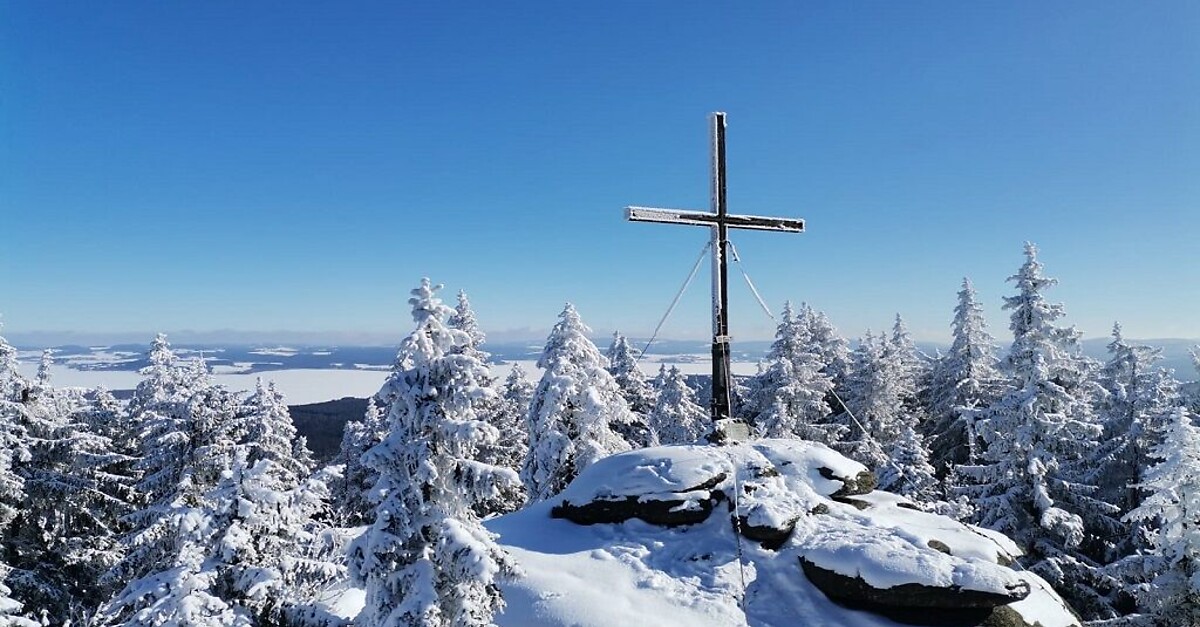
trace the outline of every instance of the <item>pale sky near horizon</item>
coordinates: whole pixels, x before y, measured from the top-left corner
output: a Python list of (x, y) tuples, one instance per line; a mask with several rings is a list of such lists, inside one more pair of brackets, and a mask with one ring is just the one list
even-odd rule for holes
[[(755, 284), (776, 312), (785, 299), (812, 302), (849, 337), (889, 327), (899, 311), (919, 339), (945, 339), (961, 278), (971, 276), (986, 307), (991, 330), (1003, 343), (1009, 321), (1000, 307), (1027, 240), (1037, 242), (1048, 273), (1062, 282), (1048, 293), (1088, 337), (1104, 336), (1118, 319), (1132, 338), (1200, 337), (1200, 4), (1192, 2), (652, 3), (273, 3), (210, 2), (4, 3), (0, 8), (0, 304), (6, 334), (46, 331), (104, 334), (179, 329), (404, 334), (411, 327), (407, 294), (423, 275), (470, 294), (483, 326), (499, 337), (543, 338), (565, 301), (573, 301), (593, 329), (649, 335), (706, 241), (704, 229), (625, 223), (622, 208), (630, 204), (707, 209), (707, 113), (722, 109), (729, 114), (729, 202), (733, 212), (806, 218), (807, 234), (736, 233), (733, 239)], [(708, 278), (705, 266), (661, 335), (697, 339), (708, 332)], [(769, 338), (774, 325), (759, 309), (734, 267), (732, 327), (735, 338)]]

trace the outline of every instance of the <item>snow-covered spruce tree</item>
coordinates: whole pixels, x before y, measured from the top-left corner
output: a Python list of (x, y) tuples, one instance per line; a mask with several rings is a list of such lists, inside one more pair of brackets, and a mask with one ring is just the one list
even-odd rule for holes
[(803, 303), (798, 314), (798, 318), (804, 336), (808, 338), (809, 351), (818, 354), (818, 361), (822, 366), (822, 372), (832, 380), (836, 387), (843, 384), (850, 367), (850, 352), (848, 342), (835, 328), (825, 313), (816, 310), (806, 303)]
[[(14, 468), (14, 464), (28, 458), (28, 453), (24, 447), (23, 430), (20, 426), (18, 415), (25, 407), (8, 397), (0, 397), (0, 537), (7, 539), (13, 534), (12, 525), (25, 500), (24, 481)], [(22, 607), (28, 605), (12, 597), (12, 590), (3, 584), (11, 570), (6, 562), (10, 554), (6, 541), (0, 552), (0, 627), (34, 627), (39, 624), (21, 617)], [(0, 337), (0, 359), (5, 344)], [(4, 364), (0, 361), (0, 377), (4, 374)]]
[(887, 462), (887, 453), (881, 438), (884, 427), (900, 414), (902, 407), (898, 395), (890, 391), (895, 387), (884, 354), (886, 338), (874, 336), (869, 329), (860, 340), (858, 345), (851, 355), (851, 363), (842, 397), (846, 404), (845, 410), (841, 415), (842, 423), (847, 427), (847, 434), (838, 446), (838, 450), (872, 468), (878, 468)]
[(320, 540), (326, 528), (313, 522), (313, 515), (324, 506), (329, 494), (318, 477), (299, 483), (287, 467), (259, 454), (257, 462), (251, 462), (253, 447), (242, 447), (237, 452), (232, 470), (224, 476), (209, 498), (216, 506), (212, 514), (216, 537), (208, 561), (220, 577), (215, 591), (233, 607), (243, 609), (256, 618), (259, 624), (283, 624), (313, 602), (326, 584), (345, 575), (345, 570), (328, 551), (327, 543)]
[(1010, 327), (1014, 340), (1005, 364), (1013, 386), (1002, 398), (978, 414), (979, 433), (986, 446), (980, 466), (958, 468), (960, 473), (972, 483), (961, 490), (975, 504), (977, 521), (984, 526), (1007, 534), (1026, 548), (1031, 568), (1051, 582), (1088, 620), (1113, 615), (1105, 596), (1109, 582), (1100, 580), (1091, 545), (1121, 533), (1115, 508), (1095, 498), (1095, 487), (1082, 482), (1086, 453), (1094, 449), (1101, 430), (1093, 412), (1094, 384), (1090, 379), (1094, 366), (1081, 356), (1077, 330), (1054, 325), (1064, 314), (1062, 305), (1047, 302), (1043, 292), (1057, 281), (1044, 275), (1033, 244), (1026, 244), (1026, 262), (1010, 280), (1017, 284), (1018, 295), (1005, 298), (1004, 308), (1012, 311)]
[(901, 391), (905, 405), (913, 412), (917, 411), (919, 407), (917, 390), (919, 382), (926, 377), (927, 365), (927, 359), (918, 351), (905, 322), (900, 314), (896, 314), (890, 340), (885, 346), (886, 351), (890, 353), (893, 360), (896, 364), (895, 368), (901, 384)]
[(457, 297), (457, 303), (453, 313), (447, 318), (447, 325), (451, 328), (464, 332), (470, 340), (457, 350), (470, 353), (482, 363), (486, 363), (489, 355), (480, 349), (486, 340), (486, 335), (479, 327), (476, 315), (465, 292), (460, 290)]
[(537, 366), (544, 371), (531, 401), (527, 424), (530, 445), (522, 467), (521, 476), (531, 501), (543, 500), (561, 491), (581, 471), (595, 461), (613, 453), (629, 450), (630, 445), (617, 430), (627, 428), (638, 420), (628, 407), (616, 382), (606, 369), (606, 360), (586, 335), (590, 330), (569, 302), (559, 316), (560, 320), (551, 331)]
[(503, 435), (501, 446), (497, 449), (498, 453), (496, 463), (513, 469), (519, 472), (523, 459), (528, 448), (528, 437), (526, 419), (534, 392), (534, 386), (524, 369), (518, 364), (514, 364), (505, 380), (500, 392), (502, 403), (493, 423)]
[(650, 414), (650, 424), (660, 443), (664, 445), (693, 443), (699, 441), (705, 434), (709, 427), (709, 416), (707, 411), (697, 403), (695, 392), (687, 385), (685, 377), (675, 365), (668, 370), (662, 365), (656, 381), (656, 403)]
[(234, 426), (238, 399), (220, 386), (210, 386), (182, 403), (182, 411), (177, 414), (148, 413), (142, 427), (143, 454), (137, 463), (142, 477), (136, 486), (140, 508), (125, 518), (132, 529), (123, 540), (125, 555), (105, 576), (103, 583), (126, 588), (102, 610), (108, 624), (120, 624), (133, 615), (157, 604), (161, 600), (153, 594), (136, 592), (159, 579), (166, 570), (181, 567), (186, 563), (192, 573), (212, 545), (213, 524), (209, 511), (208, 495), (232, 465), (235, 453)]
[(626, 337), (618, 332), (614, 332), (613, 340), (606, 354), (609, 364), (608, 370), (617, 382), (631, 410), (644, 416), (648, 414), (655, 404), (654, 390), (638, 366), (636, 356)]
[(493, 498), (503, 484), (519, 481), (513, 471), (475, 461), (479, 446), (500, 436), (478, 413), (479, 406), (494, 393), (482, 383), (489, 378), (486, 366), (473, 356), (460, 350), (470, 340), (464, 332), (445, 326), (450, 311), (436, 296), (438, 288), (424, 278), (410, 300), (417, 328), (401, 343), (396, 362), (398, 366), (384, 385), (393, 401), (388, 412), (390, 430), (384, 441), (366, 453), (366, 459), (381, 475), (373, 493), (380, 498), (374, 525), (351, 546), (349, 560), (352, 577), (366, 588), (366, 605), (357, 623), (370, 627), (464, 625), (488, 625), (504, 604), (496, 581), (513, 573), (515, 567), (472, 511), (479, 500)]
[(847, 450), (861, 457), (859, 461), (877, 468), (883, 465), (888, 448), (897, 441), (904, 430), (918, 425), (918, 417), (912, 403), (915, 393), (915, 384), (911, 370), (904, 360), (904, 350), (898, 350), (891, 340), (884, 336), (874, 336), (868, 331), (853, 354), (851, 372), (847, 379), (845, 400), (857, 421), (847, 418), (846, 424), (852, 430)]
[[(1100, 487), (1100, 497), (1123, 511), (1131, 511), (1140, 505), (1144, 493), (1136, 486), (1149, 463), (1151, 449), (1161, 442), (1168, 417), (1182, 403), (1178, 389), (1178, 383), (1169, 372), (1155, 364), (1161, 359), (1161, 350), (1142, 345), (1131, 344), (1122, 337), (1120, 324), (1114, 324), (1109, 350), (1110, 358), (1101, 371), (1100, 382), (1106, 393), (1100, 403), (1100, 414), (1104, 427), (1104, 435), (1100, 445), (1091, 456), (1089, 481)], [(1128, 553), (1132, 547), (1126, 547), (1123, 552)]]
[[(31, 383), (20, 374), (16, 348), (9, 344), (4, 337), (0, 335), (0, 400), (7, 400), (17, 402), (22, 401)], [(0, 323), (0, 331), (4, 325)]]
[(1140, 506), (1125, 517), (1128, 521), (1144, 523), (1149, 531), (1149, 538), (1156, 555), (1149, 561), (1150, 571), (1156, 573), (1149, 585), (1140, 587), (1138, 600), (1142, 610), (1158, 619), (1161, 625), (1200, 625), (1200, 527), (1197, 523), (1200, 518), (1200, 432), (1188, 411), (1180, 406), (1171, 415), (1165, 439), (1153, 449), (1152, 456), (1160, 461), (1146, 471), (1141, 487), (1149, 491), (1149, 495)]
[(298, 435), (283, 397), (275, 388), (274, 383), (265, 383), (258, 377), (255, 392), (244, 401), (238, 411), (235, 438), (250, 446), (247, 462), (250, 466), (263, 459), (270, 460), (276, 468), (276, 472), (284, 474), (280, 479), (290, 489), (312, 473), (312, 457), (304, 437)]
[(8, 572), (6, 567), (0, 562), (0, 627), (42, 627), (41, 623), (26, 617), (21, 614), (24, 605), (11, 596), (12, 591), (2, 583)]
[(931, 460), (941, 475), (947, 474), (952, 467), (963, 464), (973, 465), (979, 462), (979, 442), (971, 418), (973, 414), (962, 411), (981, 408), (990, 404), (1002, 393), (1004, 382), (997, 368), (996, 346), (992, 337), (987, 331), (982, 308), (976, 298), (976, 293), (969, 279), (964, 277), (952, 323), (952, 343), (948, 351), (934, 364), (929, 394), (930, 416), (922, 432), (930, 438)]
[[(533, 392), (533, 384), (529, 382), (523, 369), (518, 365), (514, 365), (499, 391), (499, 395), (487, 404), (488, 420), (502, 436), (495, 441), (481, 445), (477, 457), (479, 461), (509, 469), (518, 474), (529, 446), (526, 428), (526, 420)], [(507, 513), (517, 510), (527, 501), (523, 482), (504, 486), (495, 498), (480, 502), (477, 512), (481, 517)]]
[(908, 497), (920, 503), (931, 504), (939, 503), (943, 497), (942, 485), (935, 476), (935, 471), (929, 460), (929, 453), (922, 436), (912, 427), (906, 425), (889, 448), (889, 463), (878, 469), (880, 486), (888, 486), (888, 490)]
[[(130, 512), (131, 458), (115, 451), (111, 439), (93, 427), (97, 420), (118, 409), (110, 394), (97, 392), (92, 403), (61, 418), (45, 415), (46, 410), (57, 406), (39, 402), (29, 406), (30, 459), (24, 467), (26, 498), (12, 532), (5, 541), (16, 548), (9, 565), (16, 568), (9, 578), (15, 591), (31, 606), (39, 607), (52, 622), (78, 622), (114, 591), (100, 583), (101, 576), (120, 560), (122, 551), (119, 541), (123, 516)], [(43, 383), (37, 384), (47, 399), (57, 395)]]
[(331, 462), (331, 466), (340, 466), (342, 471), (330, 482), (331, 502), (335, 504), (332, 517), (337, 524), (347, 527), (355, 527), (371, 523), (375, 516), (375, 505), (369, 494), (379, 480), (378, 472), (363, 460), (364, 453), (382, 442), (388, 431), (387, 417), (380, 408), (378, 400), (373, 396), (368, 401), (367, 408), (363, 419), (359, 421), (349, 421), (345, 426), (338, 454)]
[(1195, 383), (1192, 387), (1192, 393), (1188, 399), (1186, 399), (1189, 405), (1189, 410), (1195, 415), (1200, 415), (1200, 345), (1196, 345), (1190, 352), (1196, 376)]
[(148, 504), (129, 518), (136, 526), (127, 541), (128, 552), (108, 577), (114, 582), (129, 581), (122, 591), (100, 609), (99, 625), (139, 624), (280, 624), (289, 610), (311, 599), (319, 587), (338, 574), (339, 567), (319, 553), (321, 527), (311, 521), (315, 509), (313, 493), (324, 494), (324, 487), (311, 485), (306, 463), (295, 456), (296, 439), (287, 437), (291, 428), (282, 399), (272, 386), (262, 386), (248, 399), (241, 399), (216, 385), (193, 392), (179, 420), (152, 415), (146, 426), (144, 476), (138, 487)]
[(776, 338), (767, 354), (767, 366), (751, 382), (752, 407), (758, 410), (753, 413), (753, 421), (761, 437), (780, 438), (800, 438), (832, 443), (840, 440), (844, 427), (826, 421), (831, 412), (827, 399), (832, 389), (832, 379), (824, 373), (818, 355), (810, 350), (812, 344), (808, 329), (796, 315), (790, 303), (785, 304), (776, 333)]

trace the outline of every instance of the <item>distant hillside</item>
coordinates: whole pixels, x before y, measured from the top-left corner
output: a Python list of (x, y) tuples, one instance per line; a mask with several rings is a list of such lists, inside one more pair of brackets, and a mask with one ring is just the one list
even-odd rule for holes
[(305, 405), (288, 406), (294, 424), (299, 434), (305, 436), (316, 460), (322, 464), (330, 461), (338, 452), (345, 425), (349, 420), (360, 420), (365, 413), (368, 399), (346, 397), (337, 400)]

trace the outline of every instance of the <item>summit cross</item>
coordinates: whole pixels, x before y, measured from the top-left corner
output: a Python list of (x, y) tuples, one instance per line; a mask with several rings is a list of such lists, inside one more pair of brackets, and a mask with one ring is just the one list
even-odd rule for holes
[(724, 431), (722, 425), (732, 417), (730, 347), (726, 251), (728, 247), (728, 229), (733, 228), (801, 233), (805, 230), (805, 220), (728, 214), (726, 200), (726, 113), (716, 112), (710, 115), (712, 137), (711, 144), (711, 212), (630, 206), (626, 208), (626, 219), (637, 222), (650, 222), (710, 227), (712, 232), (711, 254), (712, 258), (712, 399), (710, 408), (715, 434), (719, 439)]

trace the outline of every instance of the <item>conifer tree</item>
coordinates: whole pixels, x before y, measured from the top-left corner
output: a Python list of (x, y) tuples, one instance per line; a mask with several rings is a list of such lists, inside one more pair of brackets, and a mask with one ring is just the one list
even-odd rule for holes
[(464, 332), (470, 340), (459, 350), (470, 353), (481, 362), (486, 363), (489, 355), (480, 349), (486, 340), (486, 334), (480, 329), (475, 312), (472, 308), (466, 292), (460, 290), (457, 297), (457, 303), (453, 313), (447, 318), (447, 325), (451, 328)]
[(486, 366), (462, 348), (470, 341), (466, 333), (445, 325), (450, 312), (435, 295), (439, 288), (424, 278), (410, 300), (417, 328), (402, 342), (396, 361), (398, 366), (385, 385), (392, 400), (388, 413), (390, 431), (383, 441), (366, 453), (366, 459), (381, 475), (373, 493), (380, 499), (374, 525), (351, 546), (350, 573), (366, 590), (366, 606), (358, 620), (365, 625), (488, 625), (504, 605), (496, 581), (513, 573), (515, 567), (474, 515), (476, 502), (495, 496), (500, 485), (518, 481), (514, 472), (474, 460), (480, 445), (500, 437), (478, 412), (480, 404), (493, 393), (484, 383), (489, 377)]
[[(822, 372), (832, 380), (835, 386), (841, 386), (850, 368), (850, 352), (847, 341), (836, 329), (825, 313), (816, 310), (806, 303), (802, 303), (798, 317), (803, 330), (803, 336), (808, 338), (809, 351), (818, 355), (818, 361), (822, 366)], [(835, 398), (830, 404), (836, 403)]]
[(889, 460), (879, 471), (879, 485), (883, 489), (903, 495), (921, 503), (930, 504), (941, 502), (944, 496), (940, 483), (935, 476), (935, 471), (929, 460), (929, 454), (923, 438), (913, 427), (905, 425), (897, 438), (889, 448)]
[[(92, 428), (95, 413), (113, 411), (111, 394), (97, 392), (93, 406), (82, 407), (63, 418), (47, 416), (46, 411), (57, 406), (38, 403), (28, 409), (34, 418), (28, 422), (26, 433), (33, 434), (29, 462), (24, 468), (26, 497), (14, 529), (8, 540), (20, 557), (9, 562), (19, 573), (12, 579), (27, 604), (41, 608), (54, 623), (79, 619), (114, 591), (99, 583), (102, 575), (122, 558), (119, 540), (123, 517), (130, 512), (130, 458), (117, 452), (109, 438)], [(37, 385), (44, 399), (56, 396), (44, 380)]]
[(273, 382), (266, 384), (258, 377), (255, 392), (245, 400), (238, 413), (237, 438), (248, 443), (251, 447), (247, 463), (252, 465), (261, 460), (270, 460), (278, 472), (286, 474), (280, 479), (287, 485), (296, 485), (312, 472), (311, 454), (308, 450), (306, 439), (298, 435), (283, 397), (276, 389)]
[[(0, 335), (0, 400), (7, 400), (17, 402), (23, 401), (22, 395), (30, 386), (29, 382), (20, 374), (16, 348), (9, 344), (4, 337)], [(0, 331), (4, 325), (0, 323)]]
[(1134, 485), (1140, 480), (1140, 473), (1150, 465), (1151, 451), (1162, 439), (1168, 417), (1181, 403), (1177, 383), (1169, 372), (1155, 365), (1161, 358), (1161, 350), (1142, 345), (1132, 344), (1125, 340), (1118, 322), (1112, 332), (1113, 339), (1108, 346), (1110, 357), (1101, 372), (1100, 383), (1106, 391), (1099, 408), (1105, 431), (1101, 443), (1091, 458), (1089, 479), (1100, 487), (1102, 498), (1123, 511), (1133, 510), (1141, 504), (1142, 491)]
[(1017, 284), (1018, 295), (1005, 298), (1004, 308), (1012, 311), (1010, 328), (1015, 339), (1005, 364), (1014, 382), (1010, 391), (980, 414), (980, 434), (986, 445), (980, 466), (959, 468), (973, 484), (962, 489), (977, 507), (976, 518), (982, 525), (1009, 535), (1026, 547), (1033, 569), (1057, 587), (1087, 618), (1102, 618), (1112, 614), (1094, 578), (1096, 563), (1081, 550), (1089, 539), (1119, 534), (1115, 509), (1094, 497), (1095, 488), (1083, 482), (1083, 461), (1101, 434), (1092, 409), (1093, 394), (1089, 363), (1081, 357), (1076, 329), (1056, 327), (1054, 323), (1064, 315), (1063, 306), (1047, 302), (1043, 292), (1057, 281), (1044, 275), (1033, 244), (1026, 244), (1026, 262), (1010, 280)]
[(586, 335), (589, 331), (572, 305), (568, 303), (550, 334), (538, 365), (544, 372), (532, 399), (527, 421), (530, 447), (523, 464), (521, 476), (529, 498), (534, 501), (546, 499), (562, 490), (581, 471), (595, 461), (608, 455), (630, 449), (630, 444), (614, 429), (627, 429), (638, 420), (629, 409), (616, 382), (606, 369), (606, 360)]
[(336, 503), (333, 513), (334, 520), (341, 526), (355, 527), (367, 524), (374, 520), (375, 506), (368, 495), (378, 481), (378, 472), (363, 460), (363, 454), (381, 442), (388, 431), (386, 416), (380, 409), (377, 398), (373, 396), (368, 399), (367, 408), (363, 419), (359, 421), (349, 421), (345, 426), (339, 452), (332, 462), (332, 466), (341, 466), (342, 470), (330, 483), (331, 502)]
[(831, 443), (840, 439), (842, 428), (825, 422), (831, 411), (827, 401), (832, 389), (832, 378), (823, 371), (819, 355), (811, 351), (812, 339), (804, 320), (795, 314), (789, 301), (784, 307), (777, 329), (775, 339), (767, 355), (767, 366), (754, 379), (751, 384), (754, 412), (754, 422), (760, 436), (774, 438), (801, 438)]
[(889, 392), (893, 385), (893, 380), (885, 362), (884, 349), (885, 338), (875, 336), (869, 329), (860, 340), (858, 345), (852, 354), (850, 370), (847, 376), (843, 398), (846, 404), (842, 419), (847, 431), (844, 442), (836, 448), (843, 453), (872, 468), (878, 468), (887, 462), (887, 452), (881, 439), (884, 425), (890, 421), (890, 417), (900, 414), (901, 406), (898, 396)]
[(1142, 588), (1139, 603), (1144, 611), (1160, 620), (1163, 625), (1200, 625), (1200, 529), (1196, 526), (1200, 517), (1200, 432), (1188, 411), (1180, 406), (1170, 416), (1166, 437), (1152, 450), (1152, 456), (1159, 461), (1147, 471), (1141, 485), (1150, 494), (1139, 507), (1124, 517), (1129, 521), (1147, 523), (1151, 545), (1157, 554), (1149, 561), (1150, 571), (1156, 573), (1150, 585)]
[(7, 576), (9, 570), (0, 562), (0, 627), (43, 627), (40, 623), (19, 614), (25, 605), (11, 597), (12, 591), (2, 583)]
[(1003, 390), (1003, 381), (996, 367), (998, 362), (994, 340), (987, 331), (982, 308), (976, 298), (976, 293), (969, 279), (964, 277), (952, 325), (952, 343), (947, 353), (936, 362), (931, 376), (930, 401), (930, 418), (923, 432), (931, 437), (931, 460), (942, 475), (947, 474), (952, 467), (963, 464), (973, 465), (979, 462), (979, 442), (972, 419), (974, 415), (971, 411), (991, 404)]
[(695, 393), (687, 384), (684, 376), (676, 366), (672, 366), (669, 370), (663, 365), (656, 380), (656, 403), (650, 414), (650, 423), (660, 443), (664, 445), (695, 443), (700, 440), (708, 429), (708, 412), (697, 403)]
[(484, 459), (490, 459), (492, 463), (509, 468), (519, 472), (528, 447), (528, 438), (526, 420), (535, 387), (528, 379), (525, 370), (518, 364), (514, 364), (506, 378), (500, 391), (498, 408), (494, 413), (492, 423), (503, 436)]
[[(9, 355), (5, 354), (6, 341), (0, 336), (0, 384), (5, 384), (6, 396), (0, 396), (0, 537), (9, 538), (13, 534), (12, 525), (25, 501), (24, 479), (17, 473), (14, 465), (28, 460), (28, 452), (24, 447), (23, 431), (18, 416), (25, 408), (12, 397), (15, 391), (19, 399), (19, 390), (10, 376), (16, 373), (15, 350)], [(12, 590), (3, 583), (12, 573), (7, 561), (11, 553), (6, 541), (0, 553), (0, 627), (38, 627), (37, 623), (22, 617), (22, 609), (30, 609), (12, 596)]]
[(609, 364), (608, 370), (613, 376), (620, 388), (623, 396), (632, 411), (643, 416), (648, 415), (655, 402), (654, 391), (644, 375), (637, 365), (637, 359), (626, 337), (618, 332), (614, 332), (612, 342), (606, 354)]
[(844, 423), (850, 431), (847, 441), (838, 447), (862, 463), (874, 468), (880, 468), (888, 463), (888, 453), (906, 429), (913, 428), (918, 424), (919, 414), (911, 402), (915, 395), (911, 371), (905, 364), (902, 350), (898, 350), (892, 339), (885, 336), (874, 336), (868, 331), (853, 354), (851, 371), (847, 378), (845, 400), (849, 409)]

